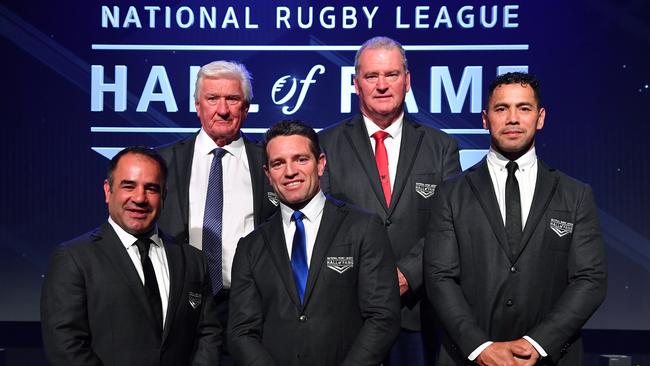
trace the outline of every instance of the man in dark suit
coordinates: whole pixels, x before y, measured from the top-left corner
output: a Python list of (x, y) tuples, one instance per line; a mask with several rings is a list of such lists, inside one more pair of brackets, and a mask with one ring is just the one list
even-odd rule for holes
[(545, 110), (541, 107), (538, 81), (526, 73), (510, 73), (498, 77), (490, 86), (486, 107), (482, 114), (484, 128), (490, 130), (491, 146), (486, 158), (459, 177), (442, 185), (435, 198), (433, 215), (425, 244), (424, 267), (427, 292), (445, 328), (447, 336), (440, 354), (439, 365), (461, 365), (477, 363), (481, 365), (582, 365), (580, 329), (603, 300), (606, 292), (606, 263), (595, 203), (589, 186), (574, 180), (537, 159), (534, 144), (535, 132), (544, 126)]
[[(250, 232), (265, 219), (277, 210), (277, 198), (266, 181), (263, 171), (263, 148), (241, 133), (240, 129), (246, 117), (252, 96), (251, 77), (245, 66), (234, 62), (217, 61), (204, 65), (198, 72), (194, 95), (197, 114), (201, 122), (201, 130), (195, 135), (159, 149), (169, 168), (169, 190), (165, 208), (159, 221), (159, 226), (178, 241), (201, 249), (207, 257), (220, 320), (225, 327), (228, 314), (228, 301), (232, 261), (238, 240)], [(214, 199), (216, 194), (221, 199)]]
[(316, 133), (309, 127), (298, 121), (279, 122), (266, 133), (266, 173), (281, 202), (280, 211), (252, 233), (240, 241), (234, 260), (228, 333), (230, 349), (237, 365), (379, 365), (399, 332), (399, 299), (397, 281), (393, 271), (395, 265), (385, 230), (378, 218), (344, 203), (324, 196), (320, 189), (319, 177), (323, 174), (326, 163), (325, 155), (320, 152)]
[(48, 360), (54, 365), (117, 365), (121, 366), (170, 365), (218, 365), (221, 328), (217, 320), (206, 263), (200, 252), (192, 247), (179, 245), (156, 228), (156, 222), (163, 204), (167, 169), (161, 157), (151, 149), (140, 147), (124, 149), (111, 160), (104, 188), (109, 214), (108, 221), (95, 230), (62, 245), (53, 254), (43, 287), (41, 302), (41, 317), (44, 344)]
[[(437, 186), (445, 179), (460, 172), (457, 144), (453, 138), (433, 128), (419, 124), (404, 113), (405, 97), (410, 88), (410, 75), (404, 50), (398, 42), (385, 37), (375, 37), (364, 43), (356, 54), (354, 83), (362, 113), (320, 132), (321, 145), (328, 161), (322, 181), (323, 192), (359, 206), (379, 215), (387, 229), (392, 248), (397, 260), (396, 272), (398, 277), (402, 302), (402, 332), (386, 363), (392, 365), (404, 365), (431, 364), (433, 356), (425, 345), (436, 341), (421, 338), (420, 301), (423, 297), (422, 264), (423, 239), (431, 212), (431, 202)], [(433, 331), (435, 320), (422, 319), (429, 332)]]

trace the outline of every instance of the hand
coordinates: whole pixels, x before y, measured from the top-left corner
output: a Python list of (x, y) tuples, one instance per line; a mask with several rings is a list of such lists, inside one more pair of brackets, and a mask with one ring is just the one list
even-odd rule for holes
[(480, 366), (517, 366), (518, 364), (511, 349), (509, 342), (494, 342), (482, 351), (475, 360)]
[(397, 267), (397, 273), (399, 286), (400, 296), (401, 296), (409, 290), (409, 286), (408, 282), (406, 278), (401, 271)]
[(533, 366), (540, 357), (539, 353), (537, 351), (529, 342), (522, 338), (514, 341), (504, 342), (495, 342), (489, 346), (479, 355), (475, 361), (482, 366)]
[(511, 349), (516, 360), (518, 365), (530, 366), (534, 365), (540, 359), (540, 355), (536, 349), (532, 345), (532, 344), (522, 337), (521, 339), (515, 340), (507, 343), (511, 343)]

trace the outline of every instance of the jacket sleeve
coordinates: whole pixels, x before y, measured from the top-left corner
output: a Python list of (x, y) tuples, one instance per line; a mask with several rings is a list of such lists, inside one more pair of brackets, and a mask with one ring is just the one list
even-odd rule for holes
[(362, 238), (359, 256), (360, 269), (358, 275), (358, 298), (361, 315), (364, 320), (363, 324), (342, 365), (379, 365), (387, 354), (392, 344), (399, 334), (400, 326), (400, 303), (398, 286), (394, 260), (385, 228), (376, 217), (372, 217), (369, 221)]
[(91, 335), (88, 320), (86, 291), (84, 276), (75, 259), (66, 247), (60, 247), (53, 253), (42, 291), (41, 300), (41, 317), (44, 346), (48, 361), (54, 366), (65, 366), (78, 365), (95, 366), (102, 365), (101, 361), (91, 348)]
[(571, 338), (578, 332), (604, 299), (606, 293), (607, 279), (607, 267), (603, 242), (597, 216), (597, 210), (591, 189), (587, 186), (583, 186), (577, 205), (576, 215), (568, 257), (568, 285), (559, 299), (554, 305), (552, 310), (535, 326), (526, 334), (539, 343), (552, 359), (557, 360), (561, 355), (562, 349), (568, 347)]
[(460, 348), (460, 354), (465, 358), (480, 345), (490, 340), (487, 333), (478, 325), (460, 286), (461, 271), (470, 269), (461, 268), (458, 243), (457, 242), (452, 211), (443, 186), (434, 197), (433, 211), (424, 246), (423, 267), (425, 284), (427, 295), (435, 310), (446, 332), (456, 346)]
[(270, 366), (275, 364), (271, 356), (261, 343), (263, 320), (262, 300), (256, 288), (255, 280), (246, 248), (248, 246), (245, 239), (240, 239), (235, 254), (232, 269), (232, 279), (229, 303), (228, 342), (230, 352), (236, 364), (250, 366)]
[(207, 264), (204, 256), (200, 255), (203, 267), (202, 273), (204, 273), (202, 292), (202, 303), (201, 314), (197, 325), (196, 334), (195, 350), (192, 365), (195, 366), (219, 366), (220, 352), (222, 341), (223, 328), (219, 321), (216, 306), (212, 292), (212, 288), (207, 268)]

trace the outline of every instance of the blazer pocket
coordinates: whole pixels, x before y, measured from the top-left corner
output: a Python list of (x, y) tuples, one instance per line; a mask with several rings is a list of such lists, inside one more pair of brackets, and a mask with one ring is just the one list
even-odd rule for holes
[(417, 203), (416, 207), (419, 209), (431, 209), (432, 198), (435, 194), (438, 182), (434, 173), (421, 173), (419, 174), (413, 174), (410, 179), (410, 185), (404, 189), (412, 190)]
[(345, 242), (338, 244), (333, 244), (328, 252), (326, 256), (323, 270), (325, 275), (326, 282), (331, 286), (340, 287), (347, 287), (356, 286), (357, 278), (357, 265), (356, 261), (357, 257), (354, 256), (352, 243), (346, 243)]
[(564, 252), (568, 251), (571, 244), (572, 236), (574, 225), (573, 212), (561, 210), (548, 210), (544, 219), (545, 241), (550, 249)]

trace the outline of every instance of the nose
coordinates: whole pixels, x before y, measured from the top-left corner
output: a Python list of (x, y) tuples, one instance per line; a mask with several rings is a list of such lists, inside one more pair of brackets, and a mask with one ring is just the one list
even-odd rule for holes
[(217, 100), (216, 107), (216, 113), (220, 116), (224, 118), (228, 117), (230, 113), (228, 105), (225, 98), (220, 98)]
[(377, 80), (376, 87), (377, 89), (384, 90), (388, 88), (388, 82), (385, 76), (383, 75), (379, 75)]
[(146, 202), (147, 198), (146, 193), (144, 187), (139, 187), (134, 189), (131, 198), (132, 201), (137, 204), (142, 204)]
[(507, 117), (507, 124), (518, 124), (518, 117), (517, 110), (515, 109), (509, 109)]
[(295, 176), (297, 174), (297, 170), (293, 165), (293, 163), (288, 163), (287, 165), (286, 163), (285, 173), (285, 177), (291, 178)]

